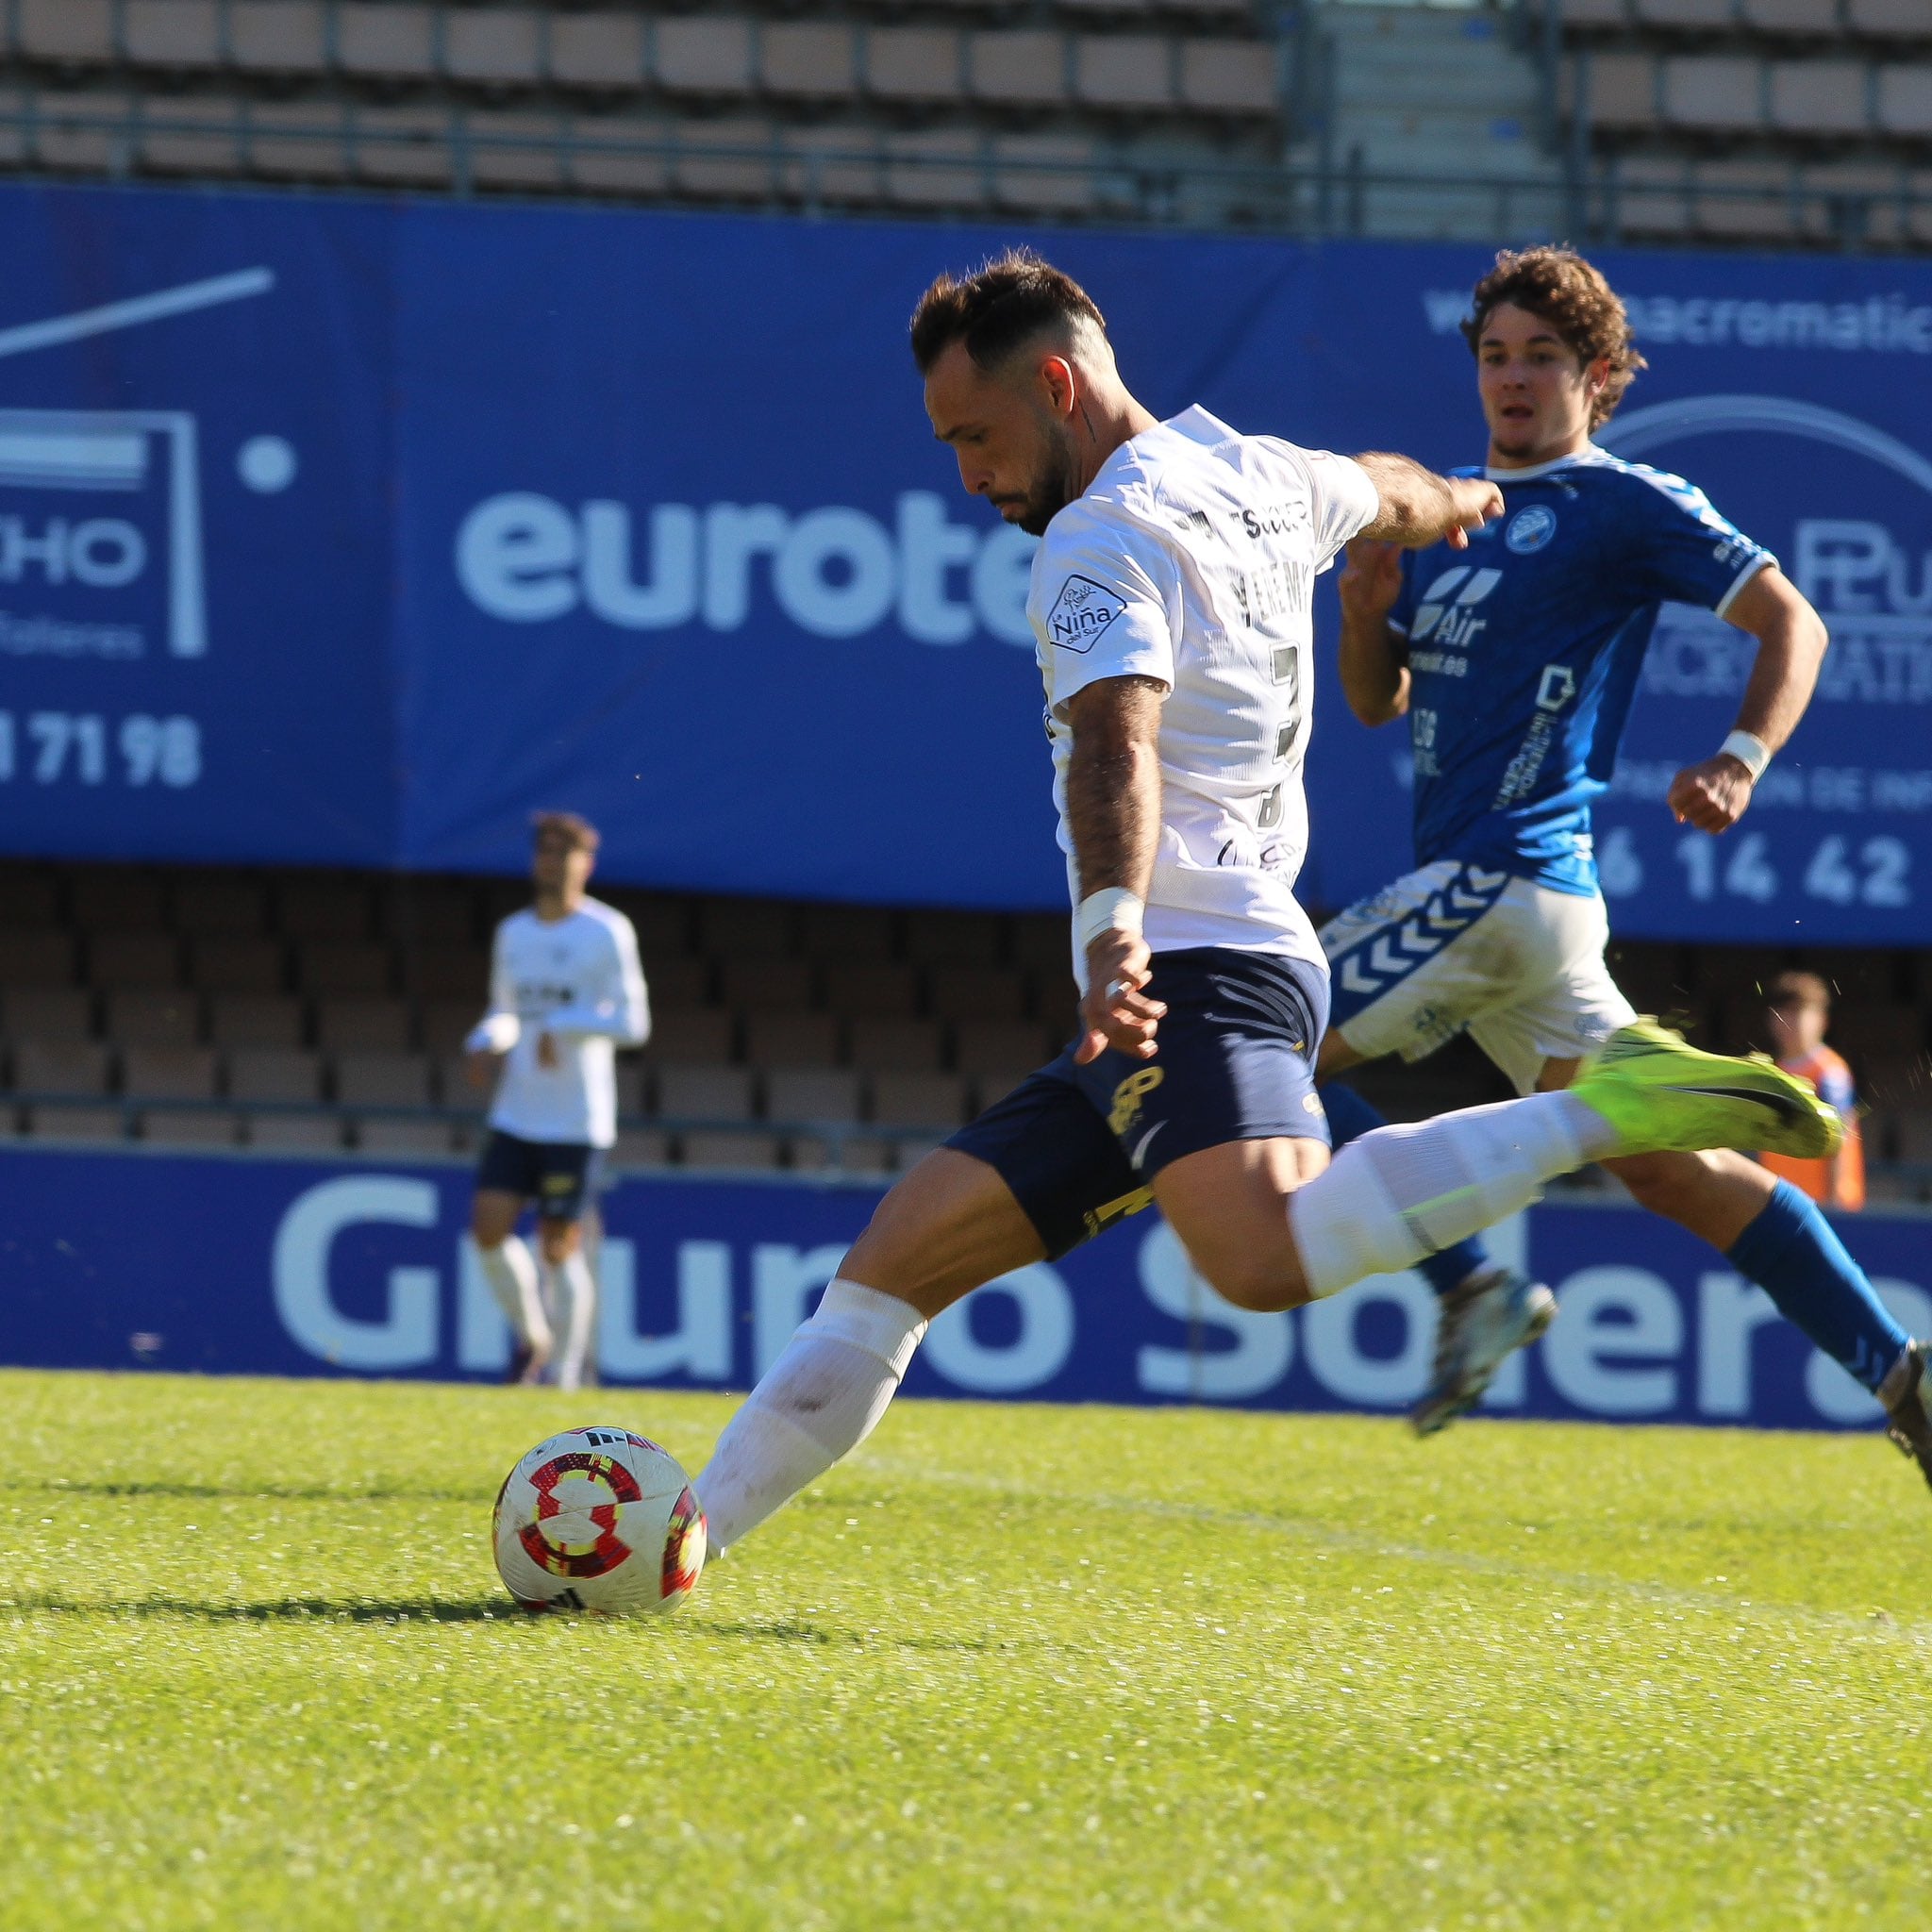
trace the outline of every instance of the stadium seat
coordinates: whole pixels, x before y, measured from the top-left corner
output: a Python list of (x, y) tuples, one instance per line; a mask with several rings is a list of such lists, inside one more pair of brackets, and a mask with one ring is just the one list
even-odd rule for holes
[(1011, 1092), (1037, 1070), (1037, 1066), (1024, 1066), (988, 1071), (980, 1074), (972, 1082), (973, 1107), (975, 1114), (986, 1110)]
[(1025, 915), (1011, 921), (1010, 956), (1015, 965), (1035, 974), (1046, 973), (1066, 980), (1072, 974), (1072, 933), (1070, 913), (1053, 915)]
[(1787, 161), (1746, 158), (1698, 162), (1693, 169), (1693, 198), (1695, 224), (1700, 233), (1727, 241), (1753, 240), (1774, 243), (1794, 242), (1800, 233), (1797, 208), (1792, 197), (1792, 166)]
[(966, 71), (968, 91), (974, 99), (994, 107), (1040, 108), (1057, 106), (1065, 101), (1069, 92), (1068, 44), (1060, 34), (1032, 29), (975, 31), (968, 40)]
[(352, 173), (360, 179), (387, 184), (447, 188), (457, 178), (451, 138), (451, 110), (439, 106), (374, 107), (358, 105), (351, 108), (348, 125)]
[(941, 1064), (941, 1027), (937, 1021), (858, 1017), (848, 1024), (849, 1058), (859, 1068), (909, 1073), (936, 1072)]
[(875, 1137), (862, 1134), (838, 1137), (794, 1136), (790, 1144), (791, 1166), (796, 1170), (814, 1172), (833, 1171), (859, 1177), (884, 1176), (891, 1170), (893, 1150), (891, 1143)]
[(262, 932), (267, 924), (268, 897), (265, 887), (252, 879), (215, 873), (189, 873), (178, 879), (172, 896), (175, 928), (197, 940), (213, 935), (255, 936)]
[(419, 949), (447, 949), (474, 953), (485, 950), (485, 941), (478, 936), (474, 892), (467, 883), (404, 879), (391, 891), (382, 895), (378, 915), (383, 930), (408, 947)]
[(14, 42), (20, 53), (26, 58), (59, 65), (107, 65), (117, 59), (112, 0), (16, 0)]
[(256, 1114), (245, 1117), (244, 1137), (247, 1144), (266, 1152), (329, 1154), (341, 1150), (344, 1140), (344, 1124), (340, 1116), (318, 1111), (314, 1113)]
[(712, 96), (729, 96), (748, 93), (753, 82), (753, 30), (751, 22), (741, 18), (699, 15), (659, 17), (655, 23), (652, 54), (652, 75), (658, 86), (671, 92)]
[(432, 1103), (430, 1063), (423, 1054), (365, 1050), (340, 1053), (334, 1060), (334, 1086), (337, 1104), (346, 1107), (424, 1107)]
[(722, 987), (727, 1005), (769, 1012), (808, 1010), (814, 1000), (814, 973), (810, 962), (799, 958), (749, 956), (727, 957), (722, 964)]
[(574, 90), (628, 92), (641, 85), (645, 69), (645, 22), (638, 15), (614, 11), (584, 14), (553, 13), (548, 25), (548, 74), (553, 80)]
[[(635, 1056), (625, 1056), (616, 1063), (615, 1077), (617, 1112), (621, 1118), (633, 1118), (648, 1112), (649, 1067)], [(446, 1104), (480, 1104), (482, 1096), (468, 1087), (462, 1075), (460, 1065), (446, 1062), (443, 1068), (441, 1091)]]
[(1174, 44), (1162, 36), (1124, 34), (1082, 34), (1075, 37), (1073, 49), (1074, 94), (1083, 104), (1106, 110), (1143, 112), (1167, 108), (1174, 103)]
[(1178, 95), (1182, 105), (1192, 110), (1220, 115), (1272, 115), (1280, 111), (1283, 83), (1280, 52), (1269, 42), (1185, 41), (1180, 47)]
[(672, 1163), (672, 1137), (658, 1129), (625, 1126), (620, 1131), (609, 1157), (611, 1166), (618, 1170), (662, 1168)]
[(250, 102), (247, 140), (250, 167), (257, 173), (280, 179), (328, 182), (348, 178), (347, 108), (339, 101), (308, 100), (292, 102)]
[(293, 948), (297, 975), (303, 990), (314, 995), (332, 997), (378, 998), (390, 992), (392, 978), (389, 947), (376, 941), (307, 940)]
[(75, 923), (91, 930), (165, 927), (167, 921), (167, 896), (164, 879), (158, 872), (114, 867), (79, 869), (73, 874), (69, 892), (70, 913)]
[(1932, 63), (1924, 64), (1885, 64), (1876, 71), (1874, 118), (1879, 130), (1890, 135), (1912, 138), (1932, 137)]
[(308, 1105), (321, 1102), (323, 1091), (321, 1057), (308, 1050), (292, 1047), (237, 1047), (226, 1052), (226, 1094), (236, 1102), (255, 1104)]
[(89, 1143), (124, 1141), (127, 1137), (128, 1120), (124, 1110), (116, 1108), (60, 1105), (36, 1106), (25, 1111), (30, 1130), (37, 1138)]
[(407, 1008), (397, 1002), (346, 998), (324, 998), (315, 1003), (317, 1042), (329, 1053), (366, 1051), (401, 1052), (409, 1048), (409, 1021)]
[(535, 86), (543, 76), (542, 60), (543, 22), (537, 10), (523, 8), (484, 6), (480, 7), (445, 7), (441, 13), (442, 71), (458, 81), (496, 88)]
[(93, 1033), (93, 1003), (92, 995), (78, 989), (8, 986), (0, 995), (0, 1024), (10, 1039), (35, 1038), (51, 1041), (87, 1040)]
[(758, 36), (758, 77), (764, 92), (775, 97), (822, 102), (849, 98), (857, 90), (857, 36), (852, 25), (834, 22), (775, 20), (763, 24)]
[(1916, 1165), (1932, 1165), (1932, 1109), (1917, 1108), (1902, 1110), (1893, 1116), (1893, 1146), (1897, 1159)]
[(866, 91), (881, 100), (914, 103), (953, 103), (964, 98), (965, 36), (956, 28), (928, 25), (876, 26), (867, 35), (864, 49), (864, 75)]
[(1740, 0), (1739, 10), (1741, 23), (1757, 31), (1764, 33), (1836, 38), (1840, 31), (1838, 0)]
[(680, 1138), (683, 1163), (686, 1167), (724, 1171), (742, 1170), (760, 1171), (777, 1169), (784, 1164), (784, 1143), (780, 1136), (765, 1131), (728, 1132), (712, 1129), (701, 1129), (684, 1133)]
[[(55, 926), (60, 924), (58, 889), (54, 875), (15, 864), (0, 864), (0, 905), (6, 908), (8, 928)], [(7, 928), (0, 928), (0, 938), (4, 938)]]
[(1611, 201), (1617, 231), (1626, 237), (1683, 238), (1692, 231), (1687, 164), (1677, 158), (1632, 155), (1616, 158), (1611, 175)]
[(188, 1148), (225, 1148), (237, 1146), (242, 1139), (242, 1116), (225, 1109), (185, 1109), (146, 1110), (136, 1116), (135, 1130), (140, 1139), (151, 1144)]
[(506, 112), (474, 109), (457, 115), (452, 131), (458, 178), (478, 187), (553, 192), (567, 185), (563, 143), (567, 131), (566, 118), (559, 112)]
[(280, 994), (215, 994), (208, 1001), (209, 1037), (216, 1045), (227, 1048), (272, 1047), (291, 1048), (301, 1044), (304, 1033), (302, 1004), (291, 996)]
[(930, 1008), (940, 1018), (956, 1022), (974, 1021), (1017, 1021), (1026, 1012), (1028, 989), (1026, 977), (1018, 968), (934, 966), (926, 975)]
[(1658, 63), (1650, 54), (1612, 51), (1592, 51), (1581, 56), (1566, 69), (1565, 107), (1571, 106), (1569, 97), (1580, 86), (1589, 126), (1595, 129), (1616, 132), (1642, 132), (1657, 127), (1659, 118), (1657, 95)]
[(1843, 136), (1864, 134), (1870, 124), (1868, 69), (1860, 61), (1810, 59), (1772, 62), (1769, 72), (1769, 120), (1774, 130), (1803, 135)]
[(799, 942), (807, 956), (827, 965), (889, 962), (896, 956), (896, 916), (887, 908), (821, 905), (808, 905), (799, 909), (797, 927)]
[(680, 1008), (668, 1007), (655, 1011), (652, 1035), (642, 1051), (647, 1060), (661, 1066), (715, 1064), (730, 1060), (733, 1051), (733, 1022), (730, 1013), (711, 1008)]
[(361, 881), (298, 875), (286, 879), (278, 894), (278, 924), (283, 931), (302, 941), (347, 941), (363, 939), (370, 933), (371, 893)]
[(919, 975), (910, 965), (868, 959), (847, 964), (835, 960), (826, 967), (824, 977), (827, 1007), (838, 1014), (885, 1019), (912, 1017), (919, 1008)]
[(491, 964), (488, 952), (475, 945), (425, 944), (418, 946), (406, 945), (403, 952), (403, 983), (419, 998), (428, 1000), (467, 1000), (480, 1015), (487, 999)]
[(692, 924), (690, 905), (685, 900), (625, 893), (608, 895), (614, 907), (631, 920), (646, 967), (686, 955), (691, 948)]
[(72, 983), (77, 965), (75, 941), (70, 933), (55, 927), (17, 925), (0, 929), (0, 985), (61, 987)]
[(908, 912), (906, 918), (907, 955), (913, 962), (933, 967), (991, 967), (999, 964), (1003, 949), (1000, 919), (991, 913), (919, 910)]
[(1693, 132), (1753, 133), (1763, 125), (1765, 115), (1763, 64), (1753, 58), (1725, 55), (1667, 57), (1661, 64), (1660, 92), (1663, 122), (1668, 126)]
[(92, 935), (87, 947), (89, 982), (97, 989), (125, 988), (170, 988), (178, 985), (181, 977), (181, 944), (175, 935), (164, 931), (127, 928), (104, 931)]
[(1622, 29), (1630, 24), (1629, 0), (1544, 0), (1544, 6), (1559, 5), (1561, 25), (1566, 33), (1583, 29)]
[(212, 993), (272, 993), (280, 991), (287, 984), (287, 960), (283, 942), (267, 937), (217, 934), (209, 938), (197, 937), (190, 941), (190, 979), (200, 991)]
[(30, 158), (50, 171), (96, 174), (130, 167), (137, 126), (133, 97), (119, 92), (99, 91), (83, 93), (43, 88), (35, 93)]
[(109, 1057), (106, 1043), (86, 1041), (30, 1038), (16, 1041), (12, 1061), (12, 1081), (17, 1091), (62, 1096), (105, 1095), (108, 1091)]
[(325, 72), (328, 64), (327, 23), (322, 0), (230, 0), (227, 27), (229, 58), (235, 66), (245, 71), (279, 75), (316, 75)]
[(721, 1064), (700, 1065), (659, 1066), (655, 1078), (655, 1112), (662, 1119), (706, 1123), (748, 1121), (757, 1117), (752, 1073), (746, 1068)]
[(1847, 1056), (1865, 1061), (1893, 1061), (1908, 1063), (1924, 1058), (1926, 1047), (1926, 1022), (1913, 1004), (1843, 1001), (1835, 1005), (1826, 1039)]
[(877, 1073), (872, 1076), (870, 1117), (874, 1124), (886, 1126), (942, 1129), (948, 1131), (962, 1124), (967, 1115), (967, 1085), (957, 1075), (925, 1072), (894, 1071)]
[(429, 7), (386, 0), (386, 4), (359, 4), (359, 0), (341, 0), (333, 10), (337, 64), (347, 74), (391, 80), (427, 80), (435, 75), (435, 19)]
[(135, 65), (168, 70), (208, 70), (222, 66), (224, 56), (221, 10), (216, 0), (121, 0), (121, 52)]
[(715, 986), (711, 963), (705, 958), (681, 956), (657, 957), (645, 953), (642, 961), (649, 1001), (654, 1009), (660, 1006), (670, 1008), (701, 1007), (710, 1003)]
[(132, 1045), (123, 1052), (121, 1089), (129, 1098), (151, 1099), (211, 1100), (217, 1096), (216, 1059), (213, 1050), (204, 1047), (161, 1047)]
[(1845, 0), (1845, 21), (1851, 32), (1874, 38), (1924, 40), (1932, 39), (1932, 19), (1928, 19), (1924, 0)]
[(109, 1038), (122, 1046), (186, 1046), (197, 1043), (202, 1034), (200, 1003), (197, 995), (180, 990), (127, 989), (108, 992), (103, 1003), (105, 1029)]
[(456, 1133), (451, 1124), (440, 1121), (375, 1118), (352, 1122), (351, 1133), (355, 1146), (364, 1154), (405, 1158), (447, 1156), (456, 1151)]
[(1733, 0), (1633, 0), (1634, 20), (1641, 25), (1657, 28), (1705, 32), (1727, 28), (1732, 22)]
[(149, 96), (141, 103), (138, 153), (142, 167), (154, 173), (193, 175), (236, 174), (242, 171), (246, 125), (242, 103), (232, 98), (205, 99), (189, 96)]
[(745, 1018), (746, 1059), (757, 1068), (832, 1068), (839, 1060), (839, 1024), (834, 1014), (791, 1012), (776, 1013), (751, 1012)]
[(981, 206), (990, 196), (990, 177), (986, 165), (984, 138), (974, 131), (949, 129), (919, 134), (887, 135), (885, 144), (885, 196), (894, 206), (905, 208), (973, 208)]
[(795, 952), (795, 923), (793, 908), (777, 902), (748, 899), (712, 899), (701, 902), (697, 924), (701, 950), (717, 958), (755, 955), (777, 958)]
[(961, 1074), (982, 1075), (1017, 1067), (1034, 1068), (1053, 1058), (1061, 1043), (1039, 1024), (1021, 1022), (979, 1021), (960, 1024), (956, 1030), (954, 1063)]
[(860, 1077), (852, 1070), (784, 1068), (772, 1072), (765, 1080), (765, 1116), (773, 1121), (791, 1124), (856, 1122), (860, 1118)]
[(425, 1001), (419, 1008), (419, 1030), (424, 1048), (431, 1054), (460, 1058), (463, 1043), (483, 1015), (486, 1002), (479, 996), (469, 1000), (450, 999)]

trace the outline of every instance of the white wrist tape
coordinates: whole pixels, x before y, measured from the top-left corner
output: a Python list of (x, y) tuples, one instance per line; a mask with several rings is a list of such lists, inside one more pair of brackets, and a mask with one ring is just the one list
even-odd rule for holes
[(1090, 894), (1079, 903), (1075, 917), (1075, 930), (1079, 950), (1083, 956), (1097, 937), (1108, 931), (1120, 931), (1139, 936), (1142, 929), (1144, 904), (1139, 895), (1121, 888), (1103, 888)]
[(1755, 786), (1773, 758), (1770, 749), (1756, 735), (1740, 730), (1733, 730), (1720, 747), (1721, 753), (1730, 755), (1746, 766)]
[(517, 1014), (496, 1013), (489, 1016), (475, 1027), (466, 1039), (464, 1043), (467, 1050), (506, 1055), (516, 1045), (521, 1034), (521, 1024)]

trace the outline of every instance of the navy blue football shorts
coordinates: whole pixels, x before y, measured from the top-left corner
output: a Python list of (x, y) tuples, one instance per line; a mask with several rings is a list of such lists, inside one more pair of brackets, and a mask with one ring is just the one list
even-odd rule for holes
[(1148, 1185), (1164, 1166), (1187, 1155), (1241, 1140), (1289, 1138), (1330, 1141), (1327, 1122), (1315, 1090), (1315, 1063), (1328, 1008), (1328, 978), (1322, 967), (1287, 957), (1215, 947), (1156, 954), (1147, 992), (1168, 1006), (1157, 1032), (1158, 1057), (1145, 1062), (1110, 1048), (1087, 1066), (1075, 1064), (1073, 1044), (945, 1143), (995, 1168), (1038, 1230), (1051, 1258), (1057, 1257), (1152, 1202)]
[(534, 1142), (491, 1127), (480, 1153), (475, 1184), (478, 1191), (503, 1191), (535, 1202), (540, 1220), (568, 1223), (578, 1222), (602, 1188), (606, 1151), (587, 1144)]

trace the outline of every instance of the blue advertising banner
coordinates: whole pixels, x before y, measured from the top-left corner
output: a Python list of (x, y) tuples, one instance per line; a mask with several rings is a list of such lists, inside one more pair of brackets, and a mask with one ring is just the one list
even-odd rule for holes
[[(0, 192), (0, 238), (17, 267), (0, 313), (0, 844), (16, 853), (515, 869), (532, 807), (568, 804), (603, 824), (607, 877), (662, 887), (1024, 908), (1061, 903), (1024, 603), (1029, 541), (960, 494), (950, 456), (932, 442), (905, 344), (906, 315), (931, 274), (1031, 240), (1090, 285), (1108, 313), (1127, 379), (1162, 414), (1199, 401), (1238, 425), (1337, 448), (1398, 447), (1441, 466), (1481, 459), (1473, 362), (1455, 326), (1485, 254), (1473, 248), (693, 217), (656, 211), (10, 187)], [(1665, 611), (1598, 840), (1618, 924), (1633, 936), (1908, 943), (1932, 937), (1932, 263), (1610, 252), (1603, 263), (1629, 299), (1651, 366), (1603, 439), (1616, 452), (1687, 474), (1780, 558), (1836, 635), (1818, 702), (1738, 831), (1717, 842), (1676, 827), (1661, 802), (1672, 774), (1723, 739), (1750, 665), (1750, 641), (1706, 613)], [(1345, 716), (1330, 667), (1310, 767), (1313, 846), (1305, 896), (1334, 907), (1407, 867), (1408, 755), (1399, 726), (1370, 736)]]
[[(463, 1169), (24, 1149), (0, 1150), (0, 1195), (9, 1202), (0, 1261), (9, 1291), (7, 1362), (44, 1368), (154, 1367), (212, 1373), (497, 1378), (508, 1361), (508, 1335), (465, 1249), (471, 1177)], [(1384, 1276), (1290, 1316), (1236, 1311), (1205, 1289), (1166, 1224), (1150, 1213), (1053, 1264), (1033, 1265), (985, 1288), (934, 1324), (905, 1384), (910, 1394), (1134, 1404), (1193, 1402), (1267, 1409), (1401, 1411), (1423, 1391), (1433, 1343), (1434, 1298), (1417, 1275)], [(1497, 1232), (1495, 1246), (1554, 1285), (1561, 1313), (1544, 1339), (1500, 1374), (1486, 1406), (1494, 1415), (1808, 1428), (1871, 1426), (1879, 1413), (1870, 1396), (1778, 1318), (1766, 1297), (1681, 1230), (1629, 1208), (1541, 1207)], [(648, 1177), (625, 1180), (607, 1197), (598, 1356), (611, 1386), (742, 1389), (774, 1357), (866, 1221), (877, 1194), (864, 1188)], [(1840, 1227), (1906, 1326), (1932, 1333), (1932, 1288), (1923, 1220), (1861, 1216)]]

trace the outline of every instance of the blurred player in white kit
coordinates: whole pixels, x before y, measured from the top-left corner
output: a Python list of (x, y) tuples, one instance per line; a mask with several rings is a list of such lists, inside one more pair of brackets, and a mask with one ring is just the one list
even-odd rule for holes
[[(635, 930), (625, 915), (586, 893), (600, 838), (593, 826), (574, 813), (544, 812), (534, 820), (533, 906), (502, 921), (493, 939), (489, 1011), (465, 1041), (473, 1084), (496, 1084), (473, 1208), (472, 1235), (480, 1267), (513, 1330), (515, 1344), (507, 1380), (535, 1383), (553, 1362), (558, 1387), (580, 1387), (595, 1324), (596, 1284), (582, 1241), (584, 1217), (593, 1210), (606, 1156), (616, 1138), (615, 1049), (643, 1043), (651, 1025)], [(536, 1203), (539, 1246), (551, 1292), (541, 1293), (537, 1262), (514, 1229), (525, 1205)]]

